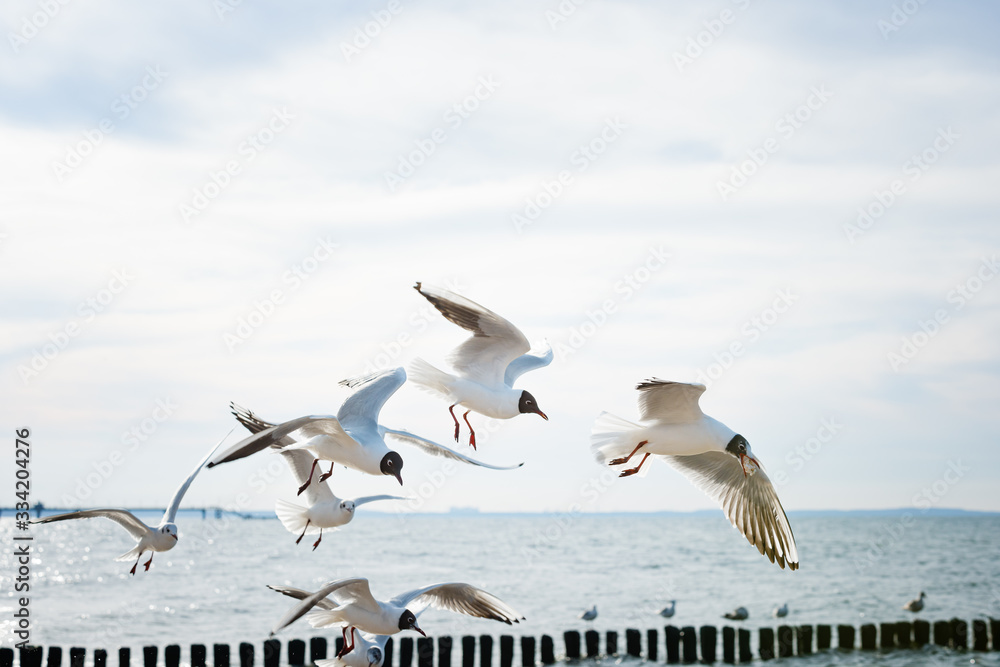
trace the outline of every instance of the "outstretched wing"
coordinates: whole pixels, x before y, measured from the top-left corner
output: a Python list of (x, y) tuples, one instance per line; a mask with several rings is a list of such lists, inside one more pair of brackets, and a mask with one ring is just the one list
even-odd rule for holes
[(253, 412), (230, 401), (230, 406), (231, 412), (238, 421), (249, 431), (254, 434), (269, 428), (276, 426), (276, 425), (259, 418)]
[(475, 617), (496, 620), (508, 624), (517, 623), (525, 618), (497, 597), (483, 590), (465, 583), (443, 583), (429, 586), (402, 594), (393, 599), (390, 603), (396, 606), (407, 608), (416, 613), (430, 607), (446, 610)]
[(529, 371), (549, 365), (553, 359), (553, 351), (550, 345), (546, 344), (546, 351), (538, 355), (528, 353), (514, 359), (508, 366), (505, 372), (504, 381), (508, 387), (513, 387), (514, 382), (523, 374)]
[(350, 578), (331, 582), (304, 598), (287, 612), (279, 621), (271, 632), (272, 636), (307, 613), (322, 600), (330, 595), (337, 605), (348, 604), (355, 604), (368, 613), (377, 614), (381, 612), (377, 602), (371, 594), (367, 579), (361, 578)]
[(761, 468), (746, 476), (738, 459), (727, 452), (710, 451), (702, 454), (687, 456), (665, 456), (664, 458), (707, 494), (719, 502), (729, 520), (760, 552), (784, 569), (786, 562), (791, 570), (799, 569), (799, 560), (792, 530), (782, 506), (771, 482)]
[(109, 519), (125, 528), (134, 539), (140, 539), (151, 530), (148, 526), (129, 511), (122, 509), (91, 509), (55, 515), (31, 521), (32, 524), (39, 524), (70, 520), (100, 517)]
[(343, 430), (336, 418), (328, 416), (304, 416), (265, 429), (240, 441), (216, 457), (206, 465), (210, 468), (223, 463), (243, 458), (272, 446), (284, 447), (283, 439), (288, 437), (297, 442), (301, 442), (320, 435), (335, 437), (351, 438)]
[(418, 282), (414, 288), (426, 298), (451, 322), (473, 333), (473, 335), (453, 350), (449, 358), (450, 363), (464, 376), (487, 386), (496, 387), (502, 386), (507, 368), (516, 359), (530, 350), (530, 345), (521, 331), (504, 318), (476, 303), (447, 290), (430, 286), (425, 286)]
[[(267, 588), (298, 600), (301, 600), (313, 594), (304, 590), (292, 587), (273, 585), (267, 585)], [(327, 599), (321, 599), (313, 606), (326, 610), (334, 609), (336, 606), (333, 602)]]
[(389, 435), (409, 444), (414, 445), (430, 455), (447, 458), (473, 465), (499, 470), (511, 470), (523, 466), (523, 462), (512, 466), (500, 466), (486, 463), (475, 459), (432, 441), (403, 430), (390, 429), (380, 425), (379, 432), (381, 436)]
[(174, 523), (180, 502), (196, 476), (224, 441), (232, 432), (236, 428), (234, 427), (207, 453), (188, 477), (177, 490), (171, 500), (169, 505), (166, 510), (161, 521), (161, 525), (167, 523)]
[(360, 497), (353, 499), (355, 506), (359, 506), (371, 502), (386, 500), (408, 500), (412, 498), (389, 495), (377, 495), (373, 496)]
[(338, 384), (352, 388), (358, 387), (354, 393), (344, 402), (338, 411), (337, 418), (345, 429), (365, 427), (374, 429), (377, 423), (379, 413), (384, 404), (406, 381), (406, 373), (402, 366), (391, 370), (359, 378), (343, 380)]
[(704, 416), (698, 402), (706, 387), (700, 384), (691, 384), (668, 381), (652, 378), (638, 384), (635, 388), (640, 392), (639, 403), (641, 419), (645, 421), (658, 421), (662, 423), (687, 423), (697, 421)]

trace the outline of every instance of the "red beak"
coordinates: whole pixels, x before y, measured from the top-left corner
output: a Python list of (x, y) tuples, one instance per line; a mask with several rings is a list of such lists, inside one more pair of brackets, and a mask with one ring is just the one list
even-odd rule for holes
[(748, 459), (755, 464), (757, 468), (761, 467), (758, 461), (752, 457), (746, 454), (740, 454), (740, 458), (741, 466), (743, 470), (745, 478), (748, 474), (746, 468), (746, 459)]
[(548, 421), (548, 417), (540, 410), (535, 413), (539, 414), (544, 420)]
[(426, 633), (420, 628), (418, 626), (414, 625), (412, 629), (418, 632), (423, 636), (426, 637)]

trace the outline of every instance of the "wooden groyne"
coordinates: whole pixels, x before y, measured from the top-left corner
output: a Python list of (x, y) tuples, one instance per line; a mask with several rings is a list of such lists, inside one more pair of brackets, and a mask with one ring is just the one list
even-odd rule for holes
[[(551, 635), (515, 637), (503, 634), (497, 642), (492, 635), (462, 636), (458, 659), (454, 660), (455, 644), (450, 636), (432, 638), (406, 637), (388, 639), (382, 667), (460, 667), (486, 667), (515, 667), (536, 667), (562, 661), (621, 655), (670, 664), (702, 662), (733, 664), (803, 655), (834, 649), (871, 651), (912, 649), (931, 644), (960, 651), (1000, 651), (1000, 619), (977, 619), (970, 622), (957, 618), (932, 622), (919, 620), (863, 625), (859, 628), (849, 625), (781, 625), (776, 628), (758, 628), (755, 651), (750, 630), (744, 628), (705, 626), (666, 626), (661, 631), (626, 629), (622, 648), (618, 631), (606, 631), (603, 636), (596, 630), (564, 632), (561, 652), (556, 653), (556, 642)], [(342, 638), (336, 637), (332, 652), (326, 638), (314, 637), (308, 642), (294, 638), (283, 646), (279, 640), (266, 640), (260, 647), (242, 642), (234, 653), (228, 644), (213, 644), (210, 664), (208, 645), (190, 644), (187, 662), (182, 662), (182, 647), (178, 644), (166, 645), (161, 653), (157, 646), (146, 646), (135, 656), (129, 647), (117, 649), (117, 667), (258, 667), (306, 666), (331, 656), (342, 647)], [(19, 667), (64, 667), (64, 657), (67, 667), (111, 667), (108, 650), (95, 649), (88, 664), (86, 648), (70, 648), (66, 657), (62, 648), (29, 646), (23, 649), (0, 648), (0, 667), (13, 667), (16, 656)], [(519, 662), (515, 664), (515, 648), (519, 645)]]

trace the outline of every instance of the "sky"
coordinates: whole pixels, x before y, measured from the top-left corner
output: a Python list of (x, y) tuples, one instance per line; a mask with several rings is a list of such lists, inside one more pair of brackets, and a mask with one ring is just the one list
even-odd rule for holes
[[(998, 445), (1000, 382), (1000, 225), (1000, 130), (999, 7), (985, 2), (559, 2), (272, 2), (78, 3), (7, 1), (0, 10), (6, 44), (0, 47), (0, 260), (2, 384), (8, 442), (29, 428), (31, 501), (59, 507), (162, 507), (201, 457), (235, 425), (227, 406), (233, 400), (271, 421), (335, 412), (348, 393), (339, 380), (423, 358), (440, 367), (464, 335), (410, 288), (417, 281), (451, 288), (512, 320), (535, 346), (553, 345), (555, 362), (520, 379), (551, 420), (526, 415), (500, 423), (473, 415), (483, 461), (526, 464), (512, 473), (446, 463), (399, 445), (406, 464), (403, 511), (581, 512), (695, 510), (715, 504), (660, 460), (642, 477), (616, 480), (590, 454), (589, 430), (601, 410), (637, 419), (635, 383), (649, 377), (704, 383), (703, 410), (748, 438), (788, 510), (953, 507), (1000, 511)], [(201, 472), (184, 504), (267, 510), (296, 487), (279, 456), (264, 454)], [(408, 383), (384, 406), (382, 422), (456, 447), (446, 403)], [(396, 481), (338, 468), (330, 483), (341, 497), (398, 492)], [(5, 507), (16, 502), (14, 456), (0, 462)]]

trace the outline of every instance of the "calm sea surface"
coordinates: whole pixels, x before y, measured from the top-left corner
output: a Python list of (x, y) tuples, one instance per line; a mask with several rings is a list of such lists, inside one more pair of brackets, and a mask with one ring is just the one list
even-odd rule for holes
[[(751, 613), (741, 627), (777, 626), (770, 612), (779, 603), (789, 603), (788, 624), (878, 623), (911, 618), (899, 607), (922, 590), (928, 594), (924, 620), (1000, 617), (1000, 518), (917, 518), (909, 524), (893, 518), (791, 517), (803, 565), (798, 572), (783, 571), (758, 554), (722, 517), (551, 515), (542, 516), (380, 515), (362, 512), (345, 530), (327, 533), (315, 553), (305, 539), (299, 546), (277, 520), (203, 519), (185, 512), (178, 519), (182, 539), (173, 551), (156, 555), (150, 572), (128, 576), (129, 564), (112, 560), (133, 545), (124, 531), (109, 521), (95, 520), (32, 527), (31, 615), (33, 644), (106, 648), (168, 644), (261, 642), (291, 602), (264, 587), (271, 582), (312, 589), (329, 580), (349, 576), (368, 577), (376, 597), (385, 598), (434, 582), (463, 581), (488, 589), (528, 617), (516, 627), (430, 610), (421, 617), (421, 625), (431, 636), (473, 634), (555, 635), (558, 652), (563, 631), (570, 629), (616, 630), (661, 628), (667, 622), (657, 614), (668, 599), (678, 600), (674, 625), (726, 624), (721, 614), (742, 605)], [(979, 654), (927, 649), (883, 653), (829, 652), (794, 661), (802, 665), (1000, 665), (1000, 653)], [(13, 548), (4, 548), (1, 560), (0, 636), (5, 647), (13, 643), (11, 614), (15, 605)], [(314, 630), (302, 620), (281, 634), (284, 640), (340, 633)], [(591, 625), (577, 619), (581, 611), (596, 603), (600, 617)], [(0, 540), (12, 546), (13, 522), (0, 520)]]

